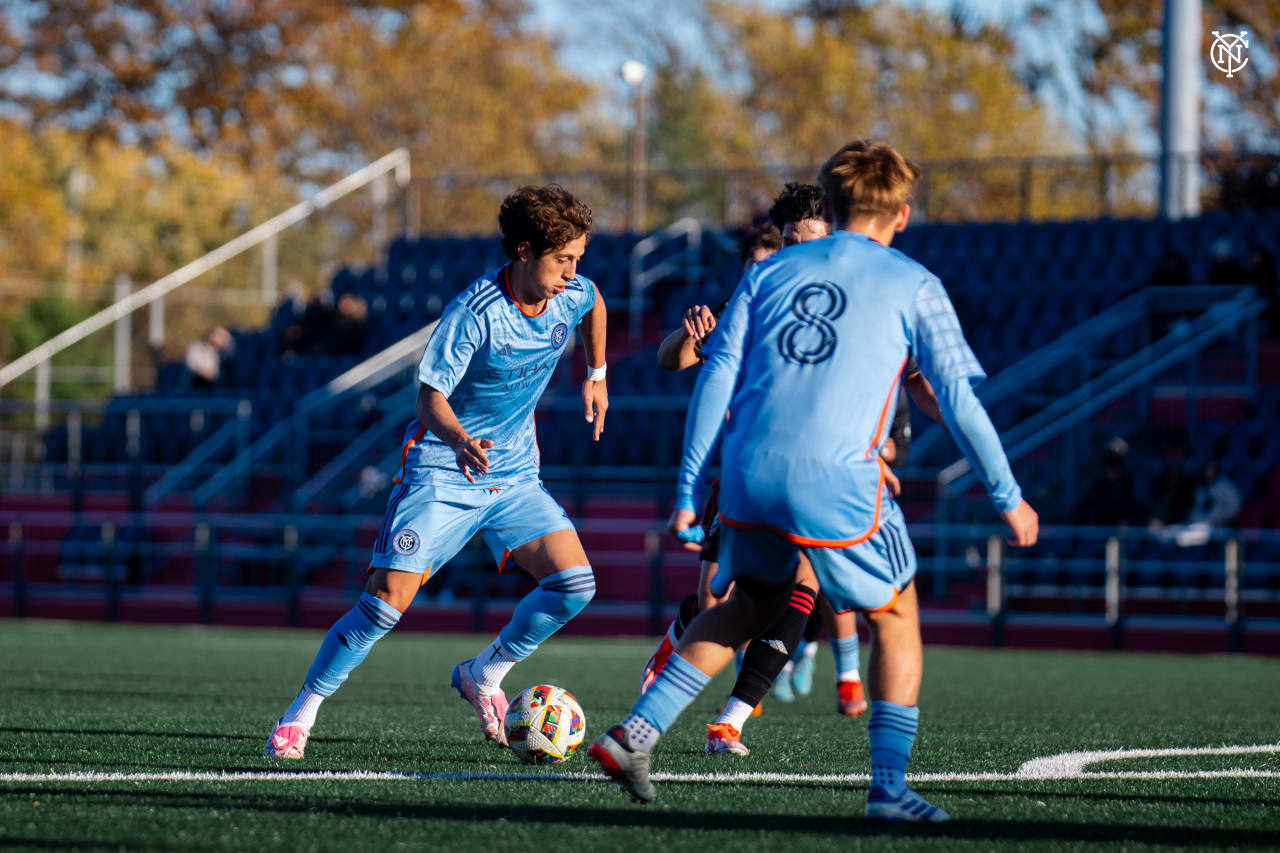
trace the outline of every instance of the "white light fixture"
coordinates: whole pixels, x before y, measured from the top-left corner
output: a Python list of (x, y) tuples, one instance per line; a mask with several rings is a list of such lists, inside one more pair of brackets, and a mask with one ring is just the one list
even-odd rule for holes
[(642, 62), (635, 60), (627, 60), (621, 67), (620, 71), (622, 78), (628, 86), (634, 87), (640, 85), (646, 77), (649, 69)]

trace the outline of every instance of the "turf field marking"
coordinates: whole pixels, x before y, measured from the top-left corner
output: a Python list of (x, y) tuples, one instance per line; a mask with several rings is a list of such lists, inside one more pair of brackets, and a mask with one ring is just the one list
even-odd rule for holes
[[(237, 772), (229, 773), (173, 771), (162, 773), (101, 773), (89, 772), (0, 774), (0, 783), (63, 782), (103, 783), (122, 782), (353, 781), (523, 781), (598, 782), (606, 780), (603, 775), (588, 773), (470, 773), (466, 772), (404, 773), (363, 771), (269, 772)], [(1127, 771), (1090, 773), (1061, 770), (1041, 775), (1014, 773), (932, 773), (907, 774), (911, 782), (1003, 782), (1093, 779), (1129, 780), (1241, 778), (1280, 778), (1280, 771), (1241, 769), (1202, 771)], [(868, 774), (795, 774), (764, 772), (740, 772), (736, 773), (654, 773), (652, 779), (658, 782), (713, 783), (866, 783), (871, 780)], [(1116, 756), (1112, 753), (1103, 753), (1110, 759)]]
[[(1023, 764), (1016, 773), (1016, 777), (1026, 779), (1075, 779), (1087, 776), (1091, 778), (1182, 778), (1178, 777), (1145, 775), (1135, 776), (1120, 776), (1114, 773), (1099, 772), (1085, 774), (1084, 769), (1087, 765), (1106, 761), (1136, 758), (1155, 758), (1200, 755), (1232, 755), (1280, 752), (1280, 744), (1264, 745), (1115, 750), (1070, 752), (1034, 759)], [(1242, 771), (1219, 771), (1234, 773)], [(1202, 775), (1195, 778), (1208, 778)]]

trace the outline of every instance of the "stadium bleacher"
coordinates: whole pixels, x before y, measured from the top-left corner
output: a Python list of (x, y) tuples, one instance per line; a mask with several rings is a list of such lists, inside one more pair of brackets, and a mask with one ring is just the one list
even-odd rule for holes
[[(894, 243), (945, 281), (971, 343), (991, 376), (1150, 285), (1211, 283), (1254, 245), (1280, 256), (1280, 211), (1209, 214), (1177, 223), (1152, 220), (914, 226)], [(644, 602), (651, 594), (644, 535), (603, 531), (618, 519), (647, 522), (661, 512), (667, 490), (653, 481), (678, 463), (684, 406), (697, 373), (659, 370), (652, 347), (690, 303), (716, 304), (730, 293), (740, 269), (729, 235), (703, 236), (696, 282), (677, 272), (646, 291), (642, 340), (630, 340), (625, 324), (631, 250), (638, 235), (596, 235), (581, 266), (611, 302), (610, 393), (616, 404), (600, 444), (583, 441), (577, 387), (582, 359), (565, 359), (538, 414), (539, 442), (548, 483), (582, 523), (584, 543), (603, 562), (630, 567), (611, 576), (610, 599)], [(452, 295), (503, 260), (495, 238), (426, 238), (393, 240), (382, 264), (340, 269), (329, 283), (333, 300), (352, 293), (368, 304), (368, 334), (359, 353), (285, 352), (284, 330), (302, 322), (307, 307), (284, 301), (265, 328), (234, 330), (235, 351), (214, 388), (192, 388), (181, 363), (162, 368), (154, 391), (111, 399), (99, 424), (83, 428), (80, 464), (116, 466), (130, 474), (114, 481), (123, 492), (180, 463), (233, 418), (240, 399), (253, 407), (244, 442), (257, 439), (288, 417), (300, 399), (375, 353), (433, 321)], [(1268, 427), (1280, 414), (1280, 346), (1263, 340), (1253, 388), (1239, 387), (1241, 360), (1237, 352), (1206, 350), (1193, 377), (1174, 373), (1140, 418), (1120, 404), (1098, 414), (1093, 433), (1123, 432), (1132, 450), (1126, 459), (1140, 513), (1145, 513), (1166, 447), (1185, 447), (1188, 473), (1216, 459), (1246, 497), (1241, 523), (1259, 527), (1280, 525), (1280, 441)], [(381, 413), (374, 407), (408, 381), (402, 373), (327, 411), (300, 466), (303, 478), (314, 474), (364, 430), (381, 425), (383, 436), (351, 470), (385, 468), (410, 411)], [(306, 583), (342, 587), (361, 558), (349, 535), (371, 537), (386, 490), (373, 488), (356, 504), (330, 490), (308, 496), (307, 512), (366, 515), (368, 524), (311, 538), (300, 559)], [(1046, 483), (1033, 499), (1047, 522), (1071, 522), (1075, 497), (1100, 470), (1101, 453), (1074, 457), (1074, 489), (1061, 487), (1061, 448), (1047, 447), (1014, 464), (1026, 479)], [(164, 561), (165, 534), (127, 526), (118, 531), (121, 577), (191, 582), (200, 572), (191, 558)], [(1188, 550), (1150, 540), (1129, 544), (1135, 582), (1195, 587), (1214, 582)], [(280, 583), (281, 570), (263, 550), (279, 531), (222, 533), (221, 577), (225, 583), (249, 578), (260, 561), (257, 584)], [(1068, 585), (1098, 583), (1102, 542), (1046, 539), (1033, 554), (1061, 567), (1039, 577)], [(255, 466), (244, 488), (222, 496), (221, 511), (281, 512), (290, 508), (290, 490), (299, 483), (269, 466)], [(59, 576), (103, 577), (104, 554), (97, 526), (77, 523), (63, 529)], [(993, 418), (1002, 432), (1082, 379), (1064, 367), (1046, 375), (1026, 398), (993, 406)], [(935, 520), (934, 471), (954, 458), (949, 443), (932, 468), (914, 474), (902, 503), (914, 522)], [(1104, 367), (1138, 351), (1144, 344), (1133, 329), (1101, 340), (1091, 359)], [(46, 462), (68, 460), (68, 435), (65, 423), (45, 433)], [(464, 567), (450, 573), (441, 600), (472, 594), (476, 576)], [(1250, 545), (1255, 558), (1280, 559), (1280, 542)], [(662, 543), (664, 578), (680, 561), (670, 543)], [(1274, 268), (1254, 285), (1267, 296), (1277, 292)], [(574, 480), (590, 469), (602, 472), (594, 490)], [(646, 482), (628, 489), (626, 472), (644, 469)], [(512, 591), (485, 581), (482, 587), (499, 596)], [(1159, 320), (1169, 329), (1185, 319), (1173, 315)], [(130, 428), (142, 453), (129, 455)], [(931, 559), (932, 544), (922, 544), (922, 566)], [(980, 606), (980, 589), (960, 598)], [(189, 507), (180, 493), (169, 508)], [(678, 589), (680, 582), (669, 577), (661, 588)], [(1269, 589), (1278, 579), (1270, 576), (1257, 580)], [(917, 436), (929, 427), (916, 415)]]

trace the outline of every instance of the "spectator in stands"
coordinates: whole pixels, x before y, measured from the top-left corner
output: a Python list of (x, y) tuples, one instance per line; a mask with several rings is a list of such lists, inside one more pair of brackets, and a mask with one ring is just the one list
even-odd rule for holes
[(332, 290), (325, 288), (315, 294), (307, 304), (300, 319), (286, 327), (283, 337), (282, 353), (292, 353), (300, 355), (323, 351), (333, 326), (335, 318), (334, 296)]
[(189, 374), (188, 382), (191, 387), (206, 389), (216, 385), (221, 375), (223, 361), (230, 358), (234, 352), (234, 340), (228, 330), (221, 326), (215, 326), (201, 338), (190, 343), (184, 355), (184, 362)]
[(1147, 282), (1148, 286), (1164, 286), (1185, 285), (1190, 283), (1190, 275), (1189, 266), (1186, 258), (1175, 246), (1167, 245), (1158, 265)]
[(1181, 448), (1166, 449), (1164, 456), (1164, 467), (1157, 476), (1152, 492), (1153, 498), (1148, 520), (1148, 524), (1154, 531), (1168, 525), (1176, 525), (1185, 521), (1191, 509), (1194, 495), (1194, 487), (1183, 466), (1184, 452)]
[(334, 355), (359, 355), (363, 353), (368, 334), (367, 318), (368, 308), (366, 301), (359, 295), (345, 292), (338, 300), (332, 322), (324, 342), (326, 351)]
[(1128, 444), (1121, 439), (1115, 437), (1108, 445), (1103, 461), (1103, 474), (1092, 483), (1076, 511), (1076, 523), (1082, 525), (1115, 526), (1131, 524), (1139, 520), (1136, 503), (1133, 480), (1127, 466)]
[(1210, 462), (1203, 468), (1200, 485), (1195, 490), (1192, 507), (1187, 520), (1192, 524), (1206, 524), (1212, 527), (1225, 527), (1233, 525), (1243, 504), (1240, 489), (1222, 473), (1217, 462)]

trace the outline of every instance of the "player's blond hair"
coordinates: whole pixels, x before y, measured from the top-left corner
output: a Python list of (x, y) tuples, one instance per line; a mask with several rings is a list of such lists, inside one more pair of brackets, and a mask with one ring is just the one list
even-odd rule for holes
[(909, 200), (914, 183), (923, 174), (919, 166), (904, 157), (887, 143), (856, 139), (832, 155), (820, 169), (818, 182), (830, 204), (837, 225), (843, 225), (859, 215), (894, 217)]

